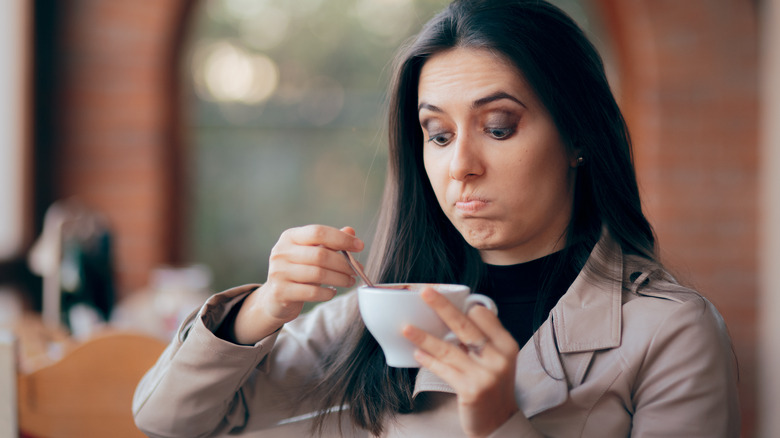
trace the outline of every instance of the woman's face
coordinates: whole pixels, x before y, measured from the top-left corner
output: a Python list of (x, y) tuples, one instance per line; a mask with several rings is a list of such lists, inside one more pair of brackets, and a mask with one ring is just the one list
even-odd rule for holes
[(418, 88), (418, 113), (424, 137), (424, 166), (438, 201), (445, 214), (470, 245), (479, 250), (485, 263), (502, 265), (520, 263), (544, 256), (564, 247), (566, 230), (572, 213), (573, 187), (576, 168), (576, 155), (567, 151), (549, 113), (526, 82), (518, 69), (502, 58), (486, 50), (457, 48), (431, 56), (422, 67)]

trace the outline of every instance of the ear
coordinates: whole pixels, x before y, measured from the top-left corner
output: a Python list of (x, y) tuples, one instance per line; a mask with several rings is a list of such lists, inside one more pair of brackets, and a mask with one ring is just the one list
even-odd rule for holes
[(579, 167), (583, 165), (585, 161), (582, 150), (581, 148), (575, 148), (571, 150), (569, 159), (571, 168), (575, 168)]

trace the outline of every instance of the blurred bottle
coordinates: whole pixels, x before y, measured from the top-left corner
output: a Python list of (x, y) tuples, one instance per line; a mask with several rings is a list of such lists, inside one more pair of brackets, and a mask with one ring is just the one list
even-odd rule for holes
[(98, 227), (83, 235), (64, 236), (62, 260), (60, 267), (61, 299), (61, 314), (62, 322), (76, 338), (86, 338), (106, 322), (114, 305), (115, 297), (112, 256), (112, 239), (108, 228)]
[(43, 321), (52, 328), (64, 326), (77, 338), (85, 338), (105, 323), (114, 305), (115, 297), (112, 252), (112, 234), (107, 220), (100, 214), (88, 208), (75, 199), (67, 199), (52, 204), (45, 215), (43, 231), (28, 254), (28, 261), (31, 271), (43, 277)]

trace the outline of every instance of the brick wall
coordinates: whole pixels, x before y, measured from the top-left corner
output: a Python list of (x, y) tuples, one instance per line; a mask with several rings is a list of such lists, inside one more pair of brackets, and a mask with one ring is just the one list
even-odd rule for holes
[(646, 211), (658, 234), (662, 258), (683, 281), (693, 286), (715, 303), (723, 315), (731, 333), (739, 362), (741, 399), (743, 414), (743, 436), (753, 436), (755, 427), (757, 262), (756, 258), (758, 115), (758, 52), (756, 14), (753, 2), (724, 0), (600, 0), (616, 46), (621, 75), (621, 96), (633, 137), (637, 170)]
[(53, 126), (52, 156), (39, 158), (53, 161), (53, 198), (77, 197), (89, 206), (107, 215), (115, 231), (116, 241), (115, 251), (120, 296), (145, 285), (151, 268), (176, 258), (180, 212), (182, 152), (176, 120), (178, 94), (174, 83), (178, 69), (176, 54), (190, 2), (185, 0), (116, 1), (112, 0), (64, 0), (58, 3), (57, 74), (52, 76), (57, 83), (52, 101), (56, 107)]
[[(684, 280), (696, 287), (718, 306), (729, 325), (740, 364), (744, 436), (753, 436), (755, 421), (756, 318), (757, 120), (757, 29), (754, 3), (746, 0), (597, 0), (614, 41), (621, 77), (619, 93), (634, 137), (637, 167), (646, 210), (657, 231), (664, 259)], [(60, 4), (60, 58), (57, 80), (54, 168), (54, 192), (57, 197), (76, 195), (110, 217), (117, 234), (118, 281), (124, 294), (145, 285), (151, 267), (174, 260), (183, 246), (177, 233), (183, 223), (180, 216), (182, 154), (177, 115), (175, 78), (178, 60), (176, 56), (192, 0), (63, 0)]]

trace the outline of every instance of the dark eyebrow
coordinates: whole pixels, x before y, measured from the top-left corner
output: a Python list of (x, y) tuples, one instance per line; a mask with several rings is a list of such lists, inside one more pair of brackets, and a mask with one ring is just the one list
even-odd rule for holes
[(443, 113), (442, 109), (434, 105), (423, 102), (418, 105), (418, 113), (423, 109), (427, 109), (434, 112)]
[(472, 108), (477, 108), (485, 105), (492, 102), (503, 99), (508, 99), (517, 103), (525, 108), (528, 108), (523, 102), (511, 95), (502, 91), (500, 91), (495, 93), (477, 100), (472, 103)]
[[(500, 91), (472, 102), (471, 108), (477, 108), (492, 102), (503, 99), (507, 99), (515, 102), (525, 108), (528, 108), (523, 102), (511, 95), (502, 91)], [(423, 109), (427, 109), (434, 112), (443, 113), (442, 109), (434, 105), (422, 101), (418, 106), (418, 112)]]

